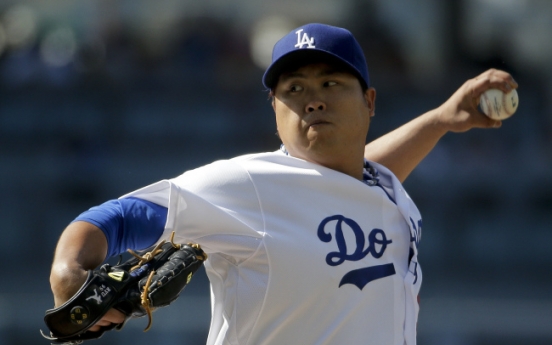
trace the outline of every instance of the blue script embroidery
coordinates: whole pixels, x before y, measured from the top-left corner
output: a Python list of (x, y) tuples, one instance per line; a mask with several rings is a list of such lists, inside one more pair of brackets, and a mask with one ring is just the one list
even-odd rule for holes
[[(320, 240), (327, 243), (333, 240), (330, 232), (326, 232), (325, 229), (328, 223), (335, 221), (335, 240), (339, 251), (330, 252), (326, 257), (326, 263), (331, 266), (336, 266), (342, 264), (345, 260), (352, 261), (359, 261), (369, 254), (376, 259), (380, 258), (384, 253), (388, 245), (392, 243), (392, 240), (388, 240), (385, 233), (382, 229), (375, 228), (371, 230), (367, 237), (359, 225), (353, 220), (340, 215), (336, 215), (325, 218), (318, 227), (317, 234)], [(394, 264), (389, 264), (372, 266), (351, 271), (344, 275), (339, 286), (346, 284), (351, 284), (355, 285), (361, 289), (371, 281), (395, 274)], [(352, 230), (354, 235), (356, 248), (352, 254), (348, 254), (347, 245), (343, 231), (343, 223)], [(368, 246), (365, 248), (367, 238)]]
[[(387, 239), (384, 231), (376, 228), (372, 230), (368, 236), (368, 247), (364, 249), (365, 243), (364, 232), (357, 223), (353, 220), (340, 215), (336, 215), (325, 218), (318, 227), (318, 238), (324, 242), (330, 242), (332, 238), (331, 234), (324, 231), (326, 224), (335, 220), (337, 221), (335, 228), (335, 237), (339, 251), (329, 253), (326, 258), (326, 262), (331, 266), (338, 266), (346, 260), (353, 261), (357, 261), (362, 259), (369, 254), (376, 258), (380, 258), (386, 250), (388, 244), (393, 242)], [(356, 241), (356, 250), (351, 254), (347, 254), (347, 244), (344, 237), (342, 225), (343, 221), (353, 231)], [(378, 251), (376, 245), (381, 245)]]
[(343, 276), (340, 282), (339, 287), (346, 284), (351, 284), (357, 286), (361, 291), (365, 285), (374, 280), (382, 278), (396, 274), (393, 263), (388, 264), (372, 266), (355, 270), (349, 272)]
[[(410, 217), (411, 225), (412, 225), (411, 230), (411, 235), (410, 239), (411, 245), (409, 255), (409, 269), (415, 278), (413, 284), (416, 284), (418, 280), (418, 269), (417, 271), (418, 264), (416, 261), (412, 261), (414, 256), (414, 250), (413, 246), (418, 248), (421, 237), (422, 227), (422, 219), (418, 220), (417, 227), (414, 220)], [(414, 266), (412, 270), (412, 262)]]

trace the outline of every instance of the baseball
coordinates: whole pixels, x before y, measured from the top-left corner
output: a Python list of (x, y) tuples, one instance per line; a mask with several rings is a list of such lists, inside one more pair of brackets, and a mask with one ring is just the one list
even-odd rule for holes
[(504, 120), (512, 116), (517, 109), (519, 103), (518, 92), (514, 89), (506, 94), (502, 91), (498, 89), (489, 89), (480, 96), (480, 110), (489, 117), (495, 120)]

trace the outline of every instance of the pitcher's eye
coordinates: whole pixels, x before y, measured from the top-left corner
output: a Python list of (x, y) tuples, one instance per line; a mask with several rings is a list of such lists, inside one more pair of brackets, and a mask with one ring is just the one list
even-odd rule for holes
[(324, 83), (324, 86), (327, 87), (333, 86), (337, 85), (337, 82), (333, 81), (328, 81)]
[(292, 92), (296, 92), (301, 91), (304, 89), (300, 86), (296, 85), (292, 85), (290, 88), (291, 93)]

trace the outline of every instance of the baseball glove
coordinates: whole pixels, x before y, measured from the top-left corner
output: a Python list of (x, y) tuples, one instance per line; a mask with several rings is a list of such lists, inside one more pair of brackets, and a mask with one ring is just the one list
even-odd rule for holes
[[(87, 280), (75, 295), (64, 304), (56, 308), (47, 310), (44, 320), (50, 331), (50, 337), (41, 332), (44, 337), (56, 344), (80, 344), (85, 340), (100, 338), (105, 331), (115, 328), (120, 330), (128, 319), (148, 316), (148, 324), (144, 332), (151, 327), (153, 309), (166, 306), (176, 299), (205, 260), (207, 256), (198, 244), (174, 244), (174, 232), (169, 242), (164, 241), (141, 255), (129, 250), (133, 257), (124, 263), (114, 265), (104, 264), (97, 270), (89, 271)], [(104, 327), (96, 332), (86, 331), (105, 315), (112, 307), (120, 311), (126, 316), (125, 323)]]

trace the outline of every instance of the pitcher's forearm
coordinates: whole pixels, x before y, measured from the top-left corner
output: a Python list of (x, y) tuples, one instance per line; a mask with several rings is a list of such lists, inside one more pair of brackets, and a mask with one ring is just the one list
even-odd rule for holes
[(365, 158), (372, 161), (382, 164), (393, 172), (402, 183), (415, 168), (435, 146), (442, 137), (447, 133), (447, 129), (438, 121), (438, 109), (434, 109), (412, 120), (404, 125), (366, 145), (365, 150)]
[(55, 253), (50, 276), (50, 283), (54, 298), (55, 305), (58, 306), (70, 298), (82, 285), (85, 281), (87, 276), (87, 271), (96, 268), (105, 260), (107, 252), (107, 241), (105, 236), (101, 230), (96, 226), (86, 222), (74, 222), (67, 227), (62, 234), (58, 242)]
[(389, 168), (398, 178), (402, 183), (411, 172), (436, 145), (442, 136), (449, 132), (462, 133), (474, 128), (497, 128), (501, 127), (501, 121), (491, 119), (483, 114), (478, 110), (479, 98), (482, 93), (491, 88), (497, 88), (506, 93), (518, 86), (510, 74), (504, 71), (490, 69), (476, 77), (468, 80), (445, 102), (437, 108), (421, 115), (408, 123), (365, 146), (365, 157)]

